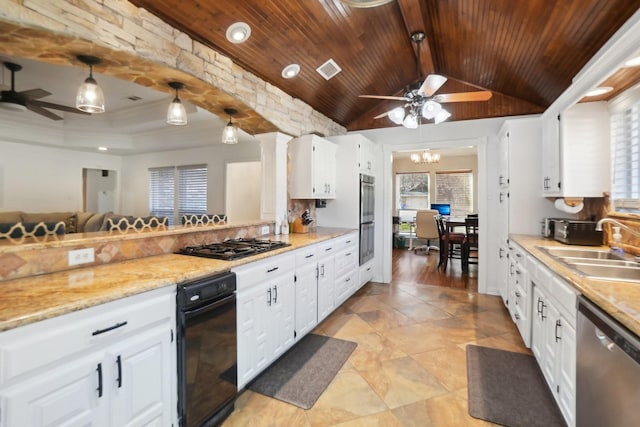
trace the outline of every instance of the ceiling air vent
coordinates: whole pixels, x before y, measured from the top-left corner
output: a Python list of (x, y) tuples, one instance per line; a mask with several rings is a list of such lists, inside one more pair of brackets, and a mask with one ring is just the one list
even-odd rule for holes
[(316, 70), (321, 76), (327, 80), (331, 79), (333, 77), (341, 71), (341, 69), (338, 65), (333, 59), (329, 59), (329, 60), (316, 69)]

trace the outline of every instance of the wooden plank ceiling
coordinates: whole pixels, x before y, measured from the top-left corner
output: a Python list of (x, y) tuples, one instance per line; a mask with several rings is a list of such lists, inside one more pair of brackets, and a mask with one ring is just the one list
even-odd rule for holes
[[(494, 92), (490, 101), (445, 104), (453, 116), (448, 120), (465, 120), (490, 117), (541, 113), (570, 85), (572, 79), (595, 53), (640, 6), (640, 0), (398, 0), (373, 8), (352, 8), (336, 0), (245, 0), (239, 1), (181, 0), (132, 0), (133, 4), (140, 6), (196, 39), (231, 58), (234, 62), (311, 106), (351, 130), (368, 129), (395, 126), (385, 117), (374, 121), (373, 117), (403, 103), (359, 98), (361, 94), (402, 96), (409, 84), (423, 81), (427, 74), (436, 72), (450, 79), (437, 93), (452, 93), (485, 89)], [(232, 44), (225, 37), (227, 27), (238, 20), (251, 25), (251, 37), (244, 44)], [(317, 68), (330, 58), (336, 61), (343, 71), (327, 81), (316, 72)], [(418, 72), (416, 50), (409, 37), (414, 31), (425, 31), (427, 38), (420, 46), (420, 76)], [(300, 64), (301, 71), (297, 78), (288, 80), (281, 77), (282, 68), (291, 63)]]

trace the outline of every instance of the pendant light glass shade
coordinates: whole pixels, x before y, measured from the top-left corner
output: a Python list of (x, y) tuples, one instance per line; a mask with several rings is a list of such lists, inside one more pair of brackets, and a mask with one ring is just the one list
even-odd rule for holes
[(229, 115), (229, 122), (225, 127), (222, 134), (222, 144), (238, 144), (238, 129), (233, 125), (232, 121), (231, 116), (238, 112), (234, 109), (227, 108), (223, 110)]
[(425, 102), (423, 107), (422, 108), (422, 116), (427, 119), (433, 119), (442, 109), (441, 105), (433, 100), (428, 100), (430, 101)]
[(167, 123), (171, 125), (186, 125), (188, 121), (187, 118), (187, 114), (185, 108), (178, 95), (178, 90), (183, 88), (185, 86), (179, 82), (170, 82), (169, 86), (175, 89), (176, 93), (175, 97), (169, 106), (167, 113)]
[(410, 129), (416, 129), (418, 126), (418, 120), (416, 116), (412, 113), (408, 113), (403, 122), (404, 126)]
[(82, 83), (77, 92), (76, 99), (76, 108), (82, 111), (93, 114), (105, 112), (105, 104), (104, 95), (96, 80), (93, 78), (92, 71), (93, 66), (101, 62), (99, 58), (91, 56), (80, 55), (77, 59), (90, 66), (90, 76)]
[(405, 111), (403, 107), (396, 107), (388, 113), (388, 116), (390, 120), (394, 123), (398, 125), (402, 124), (405, 116)]
[(451, 115), (452, 114), (443, 109), (441, 109), (436, 115), (434, 119), (434, 123), (437, 124), (438, 124), (448, 119)]

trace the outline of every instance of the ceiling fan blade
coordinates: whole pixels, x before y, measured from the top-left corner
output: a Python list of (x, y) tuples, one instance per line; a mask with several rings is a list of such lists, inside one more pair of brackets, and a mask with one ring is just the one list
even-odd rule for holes
[(469, 92), (461, 93), (445, 94), (435, 95), (432, 99), (435, 101), (442, 103), (460, 102), (477, 101), (485, 101), (489, 100), (492, 96), (492, 92), (488, 91), (478, 91), (476, 92)]
[(39, 106), (32, 103), (27, 103), (26, 108), (30, 110), (31, 111), (44, 116), (50, 119), (55, 120), (63, 120), (63, 118)]
[(17, 92), (17, 96), (18, 95), (27, 99), (37, 99), (45, 97), (51, 95), (51, 93), (45, 90), (41, 89), (37, 88), (39, 89), (33, 89), (25, 91)]
[(375, 119), (379, 119), (387, 116), (391, 110), (389, 111), (387, 111), (378, 115), (372, 118)]
[(88, 115), (92, 114), (77, 109), (77, 108), (56, 104), (46, 102), (42, 101), (30, 101), (29, 103), (36, 106), (53, 109), (74, 113), (79, 114)]
[(425, 80), (418, 90), (418, 94), (425, 96), (431, 96), (447, 81), (446, 77), (436, 74), (429, 74)]
[(364, 98), (376, 99), (391, 100), (405, 101), (409, 101), (411, 100), (405, 97), (389, 96), (365, 95), (359, 95), (359, 97)]

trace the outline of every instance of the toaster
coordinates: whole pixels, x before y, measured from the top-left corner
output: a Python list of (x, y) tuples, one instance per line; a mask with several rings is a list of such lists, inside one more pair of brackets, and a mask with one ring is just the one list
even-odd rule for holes
[(563, 220), (567, 218), (552, 218), (546, 217), (548, 218), (543, 218), (541, 221), (541, 233), (542, 237), (546, 237), (553, 238), (554, 236), (555, 221)]
[(559, 219), (554, 221), (554, 240), (567, 244), (574, 245), (587, 245), (589, 246), (602, 245), (602, 231), (598, 231), (595, 229), (596, 225), (596, 221), (587, 221)]

